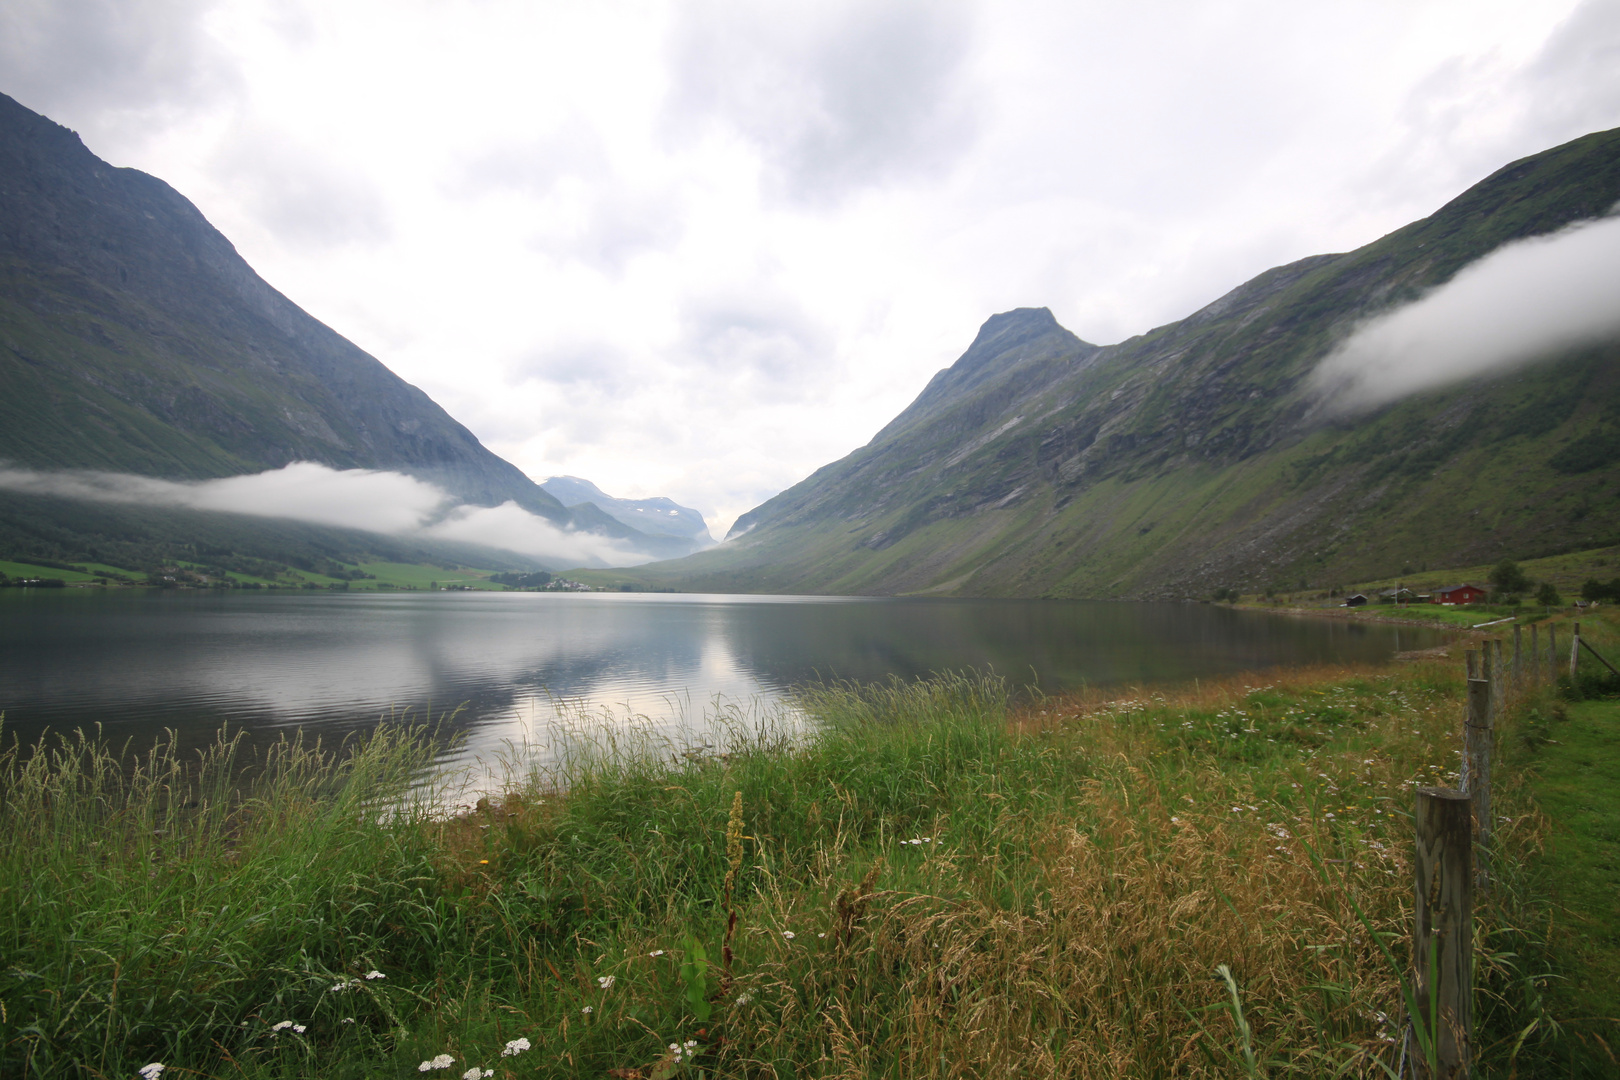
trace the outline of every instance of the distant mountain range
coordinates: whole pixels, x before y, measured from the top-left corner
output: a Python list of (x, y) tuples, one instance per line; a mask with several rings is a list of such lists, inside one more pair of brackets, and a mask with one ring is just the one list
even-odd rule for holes
[(678, 504), (667, 498), (659, 497), (637, 500), (619, 499), (608, 495), (588, 480), (570, 476), (554, 476), (540, 482), (540, 486), (567, 507), (575, 509), (587, 504), (594, 506), (619, 522), (649, 536), (673, 538), (688, 542), (693, 550), (705, 549), (716, 544), (700, 511)]
[[(156, 177), (101, 161), (69, 130), (0, 94), (0, 463), (45, 470), (86, 469), (187, 481), (254, 473), (301, 461), (404, 473), (433, 483), (469, 505), (489, 507), (510, 501), (564, 529), (594, 532), (651, 555), (677, 555), (693, 546), (663, 529), (646, 533), (594, 507), (572, 510), (489, 449), (429, 397), (267, 285), (189, 201)], [(7, 494), (0, 503), (0, 541), (74, 546), (72, 528), (39, 530), (61, 516), (40, 501)]]
[(1322, 409), (1309, 377), (1320, 361), (1363, 320), (1419, 297), (1502, 244), (1610, 213), (1620, 198), (1619, 130), (1594, 134), (1505, 167), (1434, 213), (1354, 252), (1313, 257), (1268, 271), (1180, 321), (1106, 348), (1082, 342), (1040, 307), (990, 317), (968, 350), (869, 443), (739, 518), (722, 546), (684, 559), (636, 569), (634, 580), (675, 588), (833, 593), (1165, 598), (1207, 596), (1216, 588), (1314, 590), (1426, 566), (1466, 565), (1615, 543), (1620, 534), (1620, 342), (1580, 348), (1511, 374), (1476, 378), (1350, 417)]

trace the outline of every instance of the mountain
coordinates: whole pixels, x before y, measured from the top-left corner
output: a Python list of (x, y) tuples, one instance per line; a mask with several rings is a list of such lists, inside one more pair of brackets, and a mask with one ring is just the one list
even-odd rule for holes
[(869, 443), (739, 518), (724, 544), (706, 553), (637, 570), (638, 581), (681, 588), (834, 593), (1108, 597), (1205, 597), (1215, 588), (1323, 589), (1412, 567), (1462, 565), (1614, 543), (1620, 528), (1620, 342), (1571, 351), (1532, 368), (1423, 393), (1358, 417), (1335, 416), (1320, 408), (1308, 375), (1365, 318), (1417, 298), (1507, 241), (1550, 233), (1572, 222), (1604, 215), (1620, 200), (1620, 130), (1595, 134), (1510, 164), (1431, 215), (1353, 252), (1316, 256), (1267, 271), (1186, 318), (1115, 345), (1097, 348), (1066, 331), (1046, 309), (1021, 309), (991, 317), (969, 349)]
[[(469, 504), (492, 507), (510, 500), (558, 525), (638, 540), (641, 534), (601, 515), (576, 516), (514, 466), (491, 452), (429, 397), (267, 285), (189, 201), (158, 178), (97, 159), (72, 132), (0, 94), (0, 462), (41, 469), (91, 469), (176, 479), (198, 479), (264, 471), (297, 461), (402, 472), (434, 483)], [(671, 555), (668, 544), (653, 543), (648, 549)]]
[(588, 480), (570, 476), (554, 476), (540, 482), (540, 486), (566, 506), (577, 511), (582, 505), (589, 504), (621, 523), (649, 536), (674, 538), (685, 542), (690, 552), (713, 546), (715, 542), (701, 513), (662, 497), (637, 500), (620, 499), (609, 496)]

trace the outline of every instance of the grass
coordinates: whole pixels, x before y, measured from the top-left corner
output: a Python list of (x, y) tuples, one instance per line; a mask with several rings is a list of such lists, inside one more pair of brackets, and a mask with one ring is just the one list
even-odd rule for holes
[(29, 563), (0, 560), (0, 573), (14, 579), (43, 578), (55, 578), (71, 584), (93, 584), (98, 577), (113, 575), (115, 580), (128, 576), (130, 572), (102, 564), (90, 563), (77, 563), (73, 565), (84, 567), (83, 571), (47, 567)]
[[(1569, 1037), (1558, 1060), (1562, 1075), (1613, 1076), (1620, 1050), (1620, 841), (1620, 789), (1614, 781), (1620, 773), (1620, 701), (1614, 700), (1616, 685), (1589, 656), (1581, 657), (1585, 700), (1545, 702), (1528, 715), (1523, 734), (1508, 759), (1527, 770), (1534, 800), (1551, 822), (1544, 848), (1531, 863), (1538, 893), (1546, 895), (1554, 925), (1549, 944), (1561, 961), (1558, 977), (1549, 981), (1548, 992), (1559, 1014), (1568, 1018)], [(1620, 660), (1620, 628), (1611, 608), (1584, 614), (1581, 620), (1583, 636), (1611, 662)], [(1608, 697), (1592, 696), (1594, 688)]]
[[(449, 570), (437, 565), (381, 562), (340, 564), (367, 573), (374, 577), (348, 582), (350, 591), (365, 591), (383, 588), (426, 589), (435, 582), (442, 586), (464, 586), (476, 589), (501, 591), (504, 587), (487, 580), (496, 571), (467, 568)], [(0, 572), (11, 578), (57, 578), (70, 585), (91, 585), (110, 576), (112, 585), (146, 586), (146, 575), (143, 571), (97, 563), (74, 563), (85, 571), (54, 568), (25, 562), (0, 560)], [(343, 579), (314, 572), (293, 569), (280, 578), (268, 578), (229, 570), (222, 575), (237, 584), (254, 583), (264, 586), (275, 585), (281, 588), (296, 588), (306, 581), (325, 587), (343, 584)], [(172, 565), (213, 576), (218, 573), (205, 564), (175, 559)]]
[[(0, 1070), (5, 1076), (127, 1076), (156, 1060), (187, 1076), (412, 1077), (437, 1055), (502, 1076), (1376, 1076), (1399, 1059), (1401, 986), (1368, 925), (1400, 955), (1410, 927), (1410, 789), (1454, 778), (1461, 679), (1455, 658), (1379, 670), (1329, 668), (1111, 695), (1096, 691), (1014, 705), (997, 681), (954, 675), (914, 684), (810, 689), (800, 703), (817, 725), (740, 721), (725, 753), (680, 748), (589, 727), (553, 765), (511, 763), (505, 793), (450, 816), (420, 779), (437, 749), (424, 730), (387, 729), (337, 748), (286, 741), (255, 750), (232, 738), (186, 760), (169, 744), (117, 749), (81, 735), (8, 751), (0, 766), (8, 827), (0, 842)], [(1502, 1072), (1578, 1053), (1557, 1000), (1541, 993), (1552, 955), (1528, 865), (1547, 835), (1517, 769), (1498, 773), (1502, 882), (1477, 931), (1483, 1060)], [(533, 1049), (502, 1058), (502, 1047), (522, 1037)]]

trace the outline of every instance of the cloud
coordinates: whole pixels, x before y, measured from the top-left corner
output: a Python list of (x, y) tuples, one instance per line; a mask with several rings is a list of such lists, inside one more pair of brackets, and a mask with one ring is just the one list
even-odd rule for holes
[(762, 383), (796, 385), (814, 379), (825, 367), (834, 347), (832, 335), (788, 295), (757, 288), (753, 290), (716, 294), (689, 302), (684, 308), (678, 349), (684, 357), (712, 371), (755, 379)]
[(441, 488), (404, 474), (369, 470), (336, 470), (312, 462), (296, 462), (278, 470), (197, 482), (177, 482), (133, 475), (86, 471), (43, 472), (0, 466), (0, 490), (88, 501), (232, 513), (269, 518), (282, 518), (410, 538), (448, 540), (494, 547), (564, 564), (633, 565), (649, 559), (597, 534), (566, 531), (510, 502), (493, 508), (459, 504)]
[(231, 186), (236, 195), (260, 223), (281, 242), (305, 248), (322, 249), (350, 243), (375, 244), (390, 238), (392, 227), (382, 192), (362, 174), (341, 167), (330, 157), (278, 131), (261, 126), (239, 130), (214, 159), (216, 179)]
[(916, 2), (789, 6), (721, 2), (696, 7), (675, 30), (671, 108), (680, 118), (718, 119), (760, 147), (782, 187), (797, 201), (832, 203), (859, 188), (896, 179), (939, 174), (971, 149), (978, 119), (964, 70), (973, 36), (970, 10), (962, 4)]
[(1574, 348), (1620, 336), (1620, 216), (1575, 224), (1557, 233), (1502, 245), (1420, 299), (1362, 325), (1324, 359), (1312, 376), (1313, 388), (1339, 409), (1352, 410), (1372, 407), (1475, 376), (1499, 373)]
[(1611, 0), (1586, 0), (1551, 36), (1539, 56), (1525, 73), (1520, 88), (1527, 100), (1534, 102), (1534, 108), (1526, 110), (1528, 123), (1548, 134), (1542, 141), (1551, 142), (1571, 130), (1582, 131), (1611, 127), (1620, 113), (1620, 20), (1620, 7)]
[(446, 192), (455, 196), (478, 196), (493, 193), (517, 193), (529, 195), (547, 195), (565, 176), (594, 181), (610, 173), (610, 164), (600, 135), (583, 117), (573, 116), (546, 134), (528, 141), (506, 141), (482, 149), (465, 160), (458, 161), (443, 186)]
[(239, 84), (226, 55), (206, 34), (203, 20), (218, 0), (10, 0), (0, 7), (0, 72), (4, 72), (5, 90), (31, 107), (48, 113), (139, 110), (190, 104), (216, 98)]

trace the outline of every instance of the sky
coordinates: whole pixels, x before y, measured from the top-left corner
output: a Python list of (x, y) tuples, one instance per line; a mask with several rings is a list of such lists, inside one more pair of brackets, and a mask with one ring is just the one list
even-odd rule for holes
[(546, 2), (531, 0), (8, 0), (0, 9), (0, 90), (75, 130), (101, 158), (158, 175), (191, 199), (270, 283), (433, 397), (491, 448), (533, 476), (582, 475), (620, 499), (665, 495), (705, 513), (718, 539), (737, 515), (864, 443), (968, 346), (985, 317), (1018, 306), (1045, 306), (1083, 339), (1106, 345), (1183, 317), (1266, 268), (1316, 253), (1353, 249), (1428, 213), (1508, 161), (1620, 123), (1620, 0), (1425, 0), (1093, 2)]

